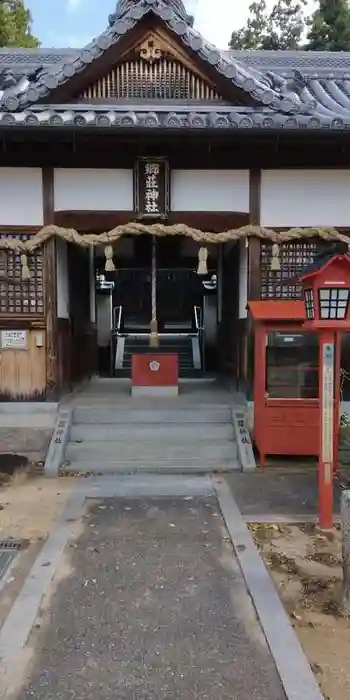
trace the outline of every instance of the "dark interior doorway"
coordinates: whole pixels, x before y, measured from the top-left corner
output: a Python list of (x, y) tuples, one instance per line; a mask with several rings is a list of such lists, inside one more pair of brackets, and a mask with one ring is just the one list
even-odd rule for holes
[[(162, 334), (191, 331), (198, 317), (198, 324), (202, 325), (204, 308), (211, 305), (211, 316), (217, 324), (217, 260), (215, 255), (209, 256), (209, 266), (208, 273), (205, 277), (197, 275), (198, 257), (198, 245), (181, 237), (166, 237), (156, 239), (156, 300), (158, 331)], [(143, 235), (139, 237), (133, 237), (126, 256), (118, 255), (117, 247), (115, 257), (118, 269), (109, 273), (104, 272), (105, 258), (96, 259), (96, 269), (112, 287), (110, 292), (112, 309), (107, 311), (108, 301), (104, 300), (106, 311), (110, 316), (112, 325), (117, 325), (122, 308), (123, 328), (126, 332), (149, 333), (152, 314), (152, 236)], [(99, 352), (99, 372), (104, 375), (112, 373), (113, 352), (105, 346)], [(201, 371), (214, 371), (217, 366), (216, 353), (212, 343)], [(160, 340), (160, 348), (166, 347), (166, 336)], [(168, 344), (170, 350), (175, 350), (175, 342)]]

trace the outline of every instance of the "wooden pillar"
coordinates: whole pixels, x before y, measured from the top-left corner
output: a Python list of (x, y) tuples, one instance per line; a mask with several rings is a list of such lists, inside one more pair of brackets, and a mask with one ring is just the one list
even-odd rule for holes
[[(260, 248), (261, 242), (259, 238), (249, 239), (248, 274), (248, 300), (256, 300), (260, 298), (261, 284), (260, 259)], [(261, 197), (261, 171), (255, 169), (250, 171), (250, 206), (249, 221), (251, 225), (260, 225)]]
[[(261, 269), (260, 265), (261, 247), (261, 240), (257, 237), (249, 239), (248, 260), (248, 279), (247, 283), (248, 287), (247, 292), (248, 300), (255, 300), (260, 299), (261, 291)], [(244, 348), (245, 358), (244, 358), (247, 398), (252, 398), (254, 378), (254, 336), (251, 318), (248, 318)], [(261, 197), (261, 171), (258, 169), (250, 169), (250, 198), (249, 196), (250, 207), (249, 217), (251, 225), (260, 225)]]
[[(54, 238), (50, 238), (44, 245), (44, 281), (45, 303), (46, 339), (46, 393), (48, 399), (55, 400), (58, 394), (58, 354), (57, 345), (58, 341), (57, 334), (57, 279), (56, 256), (56, 243)], [(43, 201), (43, 215), (44, 225), (54, 224), (54, 170), (50, 166), (42, 169)]]

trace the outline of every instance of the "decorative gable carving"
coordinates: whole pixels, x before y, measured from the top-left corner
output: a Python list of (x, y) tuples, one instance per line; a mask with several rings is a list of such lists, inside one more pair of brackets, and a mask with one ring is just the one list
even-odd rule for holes
[(140, 57), (146, 61), (152, 63), (162, 58), (166, 52), (162, 46), (161, 42), (158, 41), (157, 38), (153, 37), (150, 34), (140, 46), (139, 49)]
[(105, 75), (87, 87), (79, 98), (90, 101), (101, 100), (138, 99), (144, 100), (161, 99), (167, 100), (180, 99), (207, 101), (218, 101), (222, 99), (213, 85), (184, 55), (175, 49), (169, 42), (169, 38), (160, 33), (150, 32)]

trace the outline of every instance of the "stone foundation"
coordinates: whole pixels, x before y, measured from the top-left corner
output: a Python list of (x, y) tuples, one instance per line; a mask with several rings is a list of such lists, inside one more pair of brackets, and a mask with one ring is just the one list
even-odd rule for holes
[(0, 403), (0, 450), (1, 464), (5, 461), (4, 455), (8, 454), (22, 456), (31, 462), (45, 461), (46, 456), (51, 439), (56, 420), (57, 410), (57, 404), (31, 404), (21, 403), (16, 405), (12, 404), (6, 404)]
[(7, 454), (20, 455), (25, 457), (31, 462), (44, 461), (50, 442), (52, 434), (52, 429), (24, 428), (18, 428), (0, 427), (0, 454)]

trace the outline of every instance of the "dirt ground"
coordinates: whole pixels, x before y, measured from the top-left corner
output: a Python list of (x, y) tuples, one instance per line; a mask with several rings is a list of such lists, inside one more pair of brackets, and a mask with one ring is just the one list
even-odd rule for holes
[(350, 638), (350, 620), (343, 615), (340, 603), (341, 599), (341, 535), (339, 529), (326, 533), (318, 532), (314, 525), (308, 524), (299, 526), (259, 525), (250, 525), (254, 538), (274, 581), (297, 634), (326, 700), (343, 700), (350, 697), (350, 671), (349, 660)]
[(33, 544), (46, 538), (50, 532), (53, 524), (62, 510), (71, 492), (75, 482), (70, 478), (49, 479), (42, 476), (33, 475), (30, 470), (24, 469), (9, 477), (0, 476), (0, 539), (8, 538), (25, 540)]

